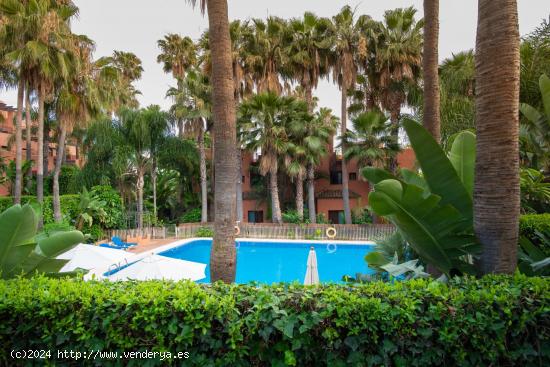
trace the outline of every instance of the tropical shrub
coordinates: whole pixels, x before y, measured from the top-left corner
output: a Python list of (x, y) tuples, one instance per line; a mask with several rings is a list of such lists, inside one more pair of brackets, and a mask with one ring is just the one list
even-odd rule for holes
[(84, 241), (84, 237), (80, 231), (66, 231), (61, 228), (50, 228), (46, 231), (37, 234), (38, 217), (30, 205), (16, 205), (9, 208), (0, 214), (0, 276), (5, 279), (21, 275), (28, 276), (37, 273), (56, 273), (67, 261), (54, 258), (75, 245)]
[(366, 208), (362, 208), (362, 209), (352, 211), (352, 224), (356, 224), (361, 225), (366, 224), (370, 224), (373, 222), (372, 217), (368, 210)]
[(546, 256), (550, 256), (550, 243), (546, 243), (542, 242), (540, 236), (537, 236), (537, 232), (541, 234), (545, 235), (550, 239), (550, 213), (546, 213), (542, 214), (537, 214), (521, 215), (519, 224), (520, 236), (526, 237), (529, 240), (543, 252)]
[(50, 364), (83, 363), (59, 359), (57, 350), (114, 352), (149, 351), (189, 352), (189, 360), (95, 360), (95, 364), (108, 365), (131, 364), (205, 366), (527, 366), (550, 366), (550, 278), (515, 276), (488, 276), (478, 280), (467, 277), (455, 279), (446, 284), (423, 279), (391, 283), (378, 282), (361, 285), (327, 285), (312, 287), (293, 284), (280, 284), (271, 286), (215, 284), (208, 286), (187, 282), (86, 282), (70, 280), (51, 280), (43, 278), (0, 281), (0, 365), (16, 365), (10, 355), (11, 350), (52, 350)]
[(180, 223), (196, 223), (201, 222), (201, 208), (196, 208), (190, 210), (183, 214), (180, 218)]
[(523, 213), (542, 213), (550, 211), (550, 183), (544, 181), (546, 180), (545, 175), (541, 172), (533, 169), (525, 168), (527, 169), (522, 168), (520, 172), (521, 202), (521, 208)]
[(417, 258), (417, 256), (406, 242), (400, 232), (395, 232), (394, 234), (381, 240), (376, 242), (374, 250), (365, 256), (365, 260), (370, 268), (379, 273), (387, 271), (381, 267), (394, 261), (394, 257), (403, 261), (408, 261)]
[(80, 189), (79, 185), (80, 173), (80, 169), (75, 165), (62, 165), (59, 178), (60, 195), (71, 194), (77, 194)]
[(206, 227), (200, 227), (195, 234), (195, 237), (200, 237), (209, 238), (214, 237), (214, 232), (212, 228)]
[(122, 198), (118, 192), (110, 186), (104, 185), (99, 185), (91, 188), (90, 193), (96, 199), (104, 203), (103, 207), (102, 207), (105, 214), (102, 219), (101, 223), (101, 227), (105, 229), (121, 229), (125, 228), (124, 213), (123, 201)]
[(307, 208), (305, 208), (304, 211), (303, 217), (301, 220), (300, 218), (297, 210), (289, 210), (282, 213), (282, 219), (284, 223), (290, 223), (294, 224), (309, 223), (309, 216)]
[(423, 261), (434, 266), (446, 275), (466, 273), (475, 274), (471, 256), (476, 256), (482, 249), (473, 232), (473, 206), (472, 199), (475, 157), (475, 135), (467, 131), (463, 132), (456, 137), (448, 156), (428, 132), (417, 122), (407, 119), (403, 124), (422, 170), (422, 176), (408, 170), (401, 170), (401, 179), (384, 170), (370, 167), (362, 170), (362, 175), (374, 184), (374, 191), (369, 194), (369, 204), (376, 214), (387, 218), (399, 229), (404, 238)]

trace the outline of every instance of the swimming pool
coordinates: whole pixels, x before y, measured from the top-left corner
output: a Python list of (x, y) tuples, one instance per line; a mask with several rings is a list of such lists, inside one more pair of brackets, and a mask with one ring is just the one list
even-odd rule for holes
[[(371, 274), (372, 270), (368, 268), (364, 259), (365, 255), (373, 250), (372, 244), (334, 242), (330, 243), (307, 241), (284, 241), (240, 240), (236, 242), (237, 252), (237, 262), (236, 283), (248, 283), (254, 281), (262, 283), (287, 282), (297, 281), (302, 283), (305, 277), (309, 247), (314, 246), (317, 256), (320, 282), (341, 282), (344, 275), (354, 276), (358, 273)], [(163, 256), (209, 264), (210, 253), (212, 242), (210, 238), (191, 241), (179, 246), (157, 253)], [(204, 283), (210, 283), (210, 270), (208, 265), (206, 269), (207, 277), (199, 282)]]

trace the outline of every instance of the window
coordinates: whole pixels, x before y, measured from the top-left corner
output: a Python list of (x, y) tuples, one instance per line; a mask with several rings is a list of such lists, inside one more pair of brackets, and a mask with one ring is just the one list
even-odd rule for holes
[(248, 222), (251, 223), (263, 223), (263, 211), (248, 211)]
[(344, 224), (345, 222), (344, 210), (332, 210), (330, 211), (329, 212), (329, 221), (333, 224)]
[(349, 180), (352, 181), (356, 181), (357, 179), (357, 173), (355, 172), (350, 172), (349, 175)]
[(338, 185), (342, 184), (342, 172), (340, 171), (331, 171), (330, 174), (330, 184), (333, 185)]
[(243, 174), (241, 182), (242, 183), (246, 182), (245, 181), (245, 177)]

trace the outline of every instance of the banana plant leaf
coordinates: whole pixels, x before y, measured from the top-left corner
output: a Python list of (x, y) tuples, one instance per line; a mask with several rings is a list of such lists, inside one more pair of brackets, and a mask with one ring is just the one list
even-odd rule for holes
[(461, 232), (461, 229), (468, 220), (456, 209), (452, 205), (443, 203), (440, 196), (431, 193), (427, 196), (422, 188), (396, 180), (391, 179), (382, 181), (375, 185), (375, 191), (370, 193), (369, 202), (372, 208), (378, 215), (385, 216), (395, 224), (417, 254), (427, 262), (432, 264), (448, 276), (454, 268), (469, 272), (473, 271), (464, 256), (478, 253), (482, 249), (473, 235)]
[(361, 175), (366, 179), (372, 184), (376, 184), (384, 180), (391, 179), (398, 179), (392, 174), (384, 169), (373, 167), (366, 167), (361, 170)]
[(407, 118), (403, 124), (422, 170), (423, 175), (430, 189), (430, 192), (440, 197), (442, 207), (448, 204), (457, 209), (460, 214), (466, 219), (462, 224), (464, 230), (471, 226), (473, 215), (473, 207), (472, 198), (465, 187), (455, 169), (443, 150), (426, 129), (416, 122)]
[(34, 247), (31, 241), (36, 231), (38, 220), (32, 208), (28, 205), (23, 206), (15, 205), (4, 211), (0, 216), (0, 267), (3, 278), (10, 277), (13, 271), (20, 262), (27, 257)]
[(457, 135), (452, 145), (449, 155), (449, 159), (470, 197), (473, 197), (474, 175), (475, 169), (476, 147), (476, 135), (469, 131), (463, 131)]

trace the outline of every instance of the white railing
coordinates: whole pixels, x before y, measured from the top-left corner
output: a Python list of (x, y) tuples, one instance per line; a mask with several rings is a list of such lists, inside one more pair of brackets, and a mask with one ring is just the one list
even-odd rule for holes
[[(333, 227), (336, 229), (336, 236), (331, 239), (338, 240), (361, 241), (376, 241), (389, 236), (395, 232), (395, 226), (388, 224), (344, 225), (314, 224), (280, 224), (282, 225), (267, 223), (240, 223), (240, 238), (284, 239), (300, 239), (323, 240), (328, 239), (326, 232), (328, 228)], [(161, 239), (168, 238), (188, 238), (197, 237), (197, 232), (201, 229), (208, 228), (214, 230), (214, 223), (190, 223), (163, 227), (149, 227), (141, 229), (112, 230), (105, 234), (110, 237), (118, 236), (125, 240), (135, 238)]]

